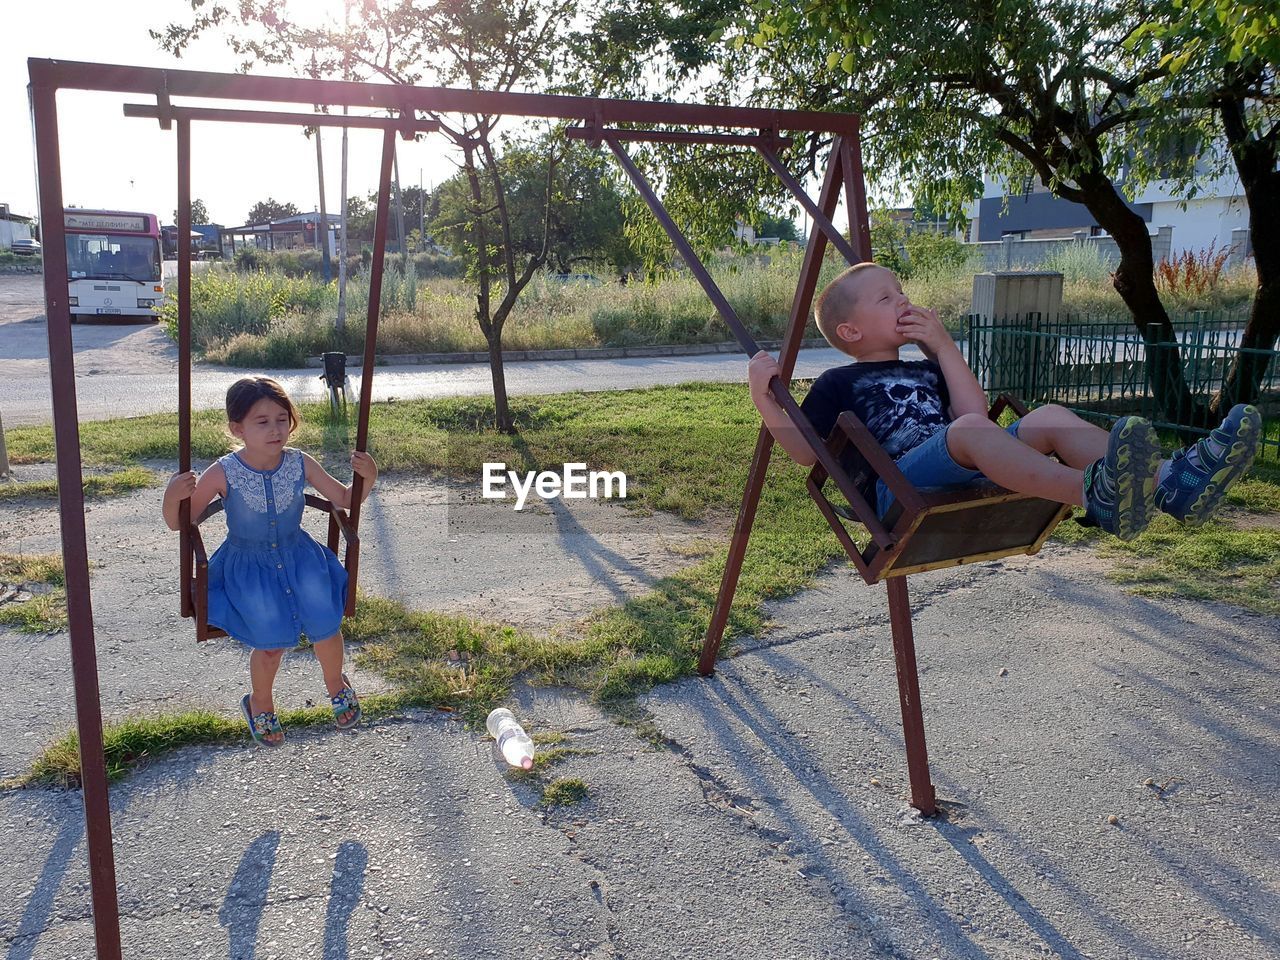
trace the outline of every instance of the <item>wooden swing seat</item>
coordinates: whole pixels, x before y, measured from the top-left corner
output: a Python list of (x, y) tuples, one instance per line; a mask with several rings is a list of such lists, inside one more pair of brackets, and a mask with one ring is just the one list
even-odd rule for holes
[[(841, 413), (825, 444), (839, 461), (852, 444), (866, 467), (849, 479), (872, 484), (882, 478), (895, 499), (885, 516), (878, 519), (871, 504), (861, 497), (852, 498), (850, 504), (833, 503), (823, 490), (830, 475), (820, 463), (814, 466), (807, 480), (808, 490), (865, 582), (872, 584), (888, 578), (1015, 555), (1036, 553), (1060, 521), (1069, 515), (1071, 507), (1029, 495), (1011, 492), (989, 483), (948, 491), (921, 491), (909, 482), (855, 413)], [(988, 412), (989, 419), (996, 422), (1007, 408), (1021, 417), (1030, 412), (1019, 400), (1002, 394)], [(865, 548), (858, 548), (844, 521), (862, 524), (873, 536)]]
[[(211, 639), (227, 636), (226, 631), (208, 624), (208, 557), (199, 528), (202, 523), (224, 509), (224, 500), (220, 497), (212, 501), (198, 517), (186, 527), (187, 562), (182, 569), (192, 569), (192, 575), (183, 581), (184, 601), (182, 608), (185, 615), (194, 618), (197, 641), (202, 642)], [(305, 497), (306, 506), (328, 514), (328, 546), (337, 556), (340, 536), (345, 546), (344, 566), (348, 574), (344, 616), (350, 616), (354, 613), (356, 576), (359, 552), (359, 539), (351, 525), (348, 513), (321, 496), (307, 493)]]

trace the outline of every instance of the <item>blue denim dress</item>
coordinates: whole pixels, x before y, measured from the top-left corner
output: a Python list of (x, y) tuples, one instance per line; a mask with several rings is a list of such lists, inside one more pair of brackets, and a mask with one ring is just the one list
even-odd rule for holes
[(254, 649), (282, 649), (294, 647), (303, 633), (314, 642), (337, 634), (342, 622), (347, 574), (332, 551), (318, 543), (300, 526), (305, 500), (305, 472), (302, 452), (285, 448), (280, 464), (272, 471), (253, 470), (235, 452), (219, 459), (226, 477), (227, 494), (224, 500), (228, 537), (209, 560), (208, 622)]

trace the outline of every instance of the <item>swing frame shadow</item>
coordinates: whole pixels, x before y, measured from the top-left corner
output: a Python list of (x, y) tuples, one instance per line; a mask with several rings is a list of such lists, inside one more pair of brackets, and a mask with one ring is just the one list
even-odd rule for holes
[[(125, 105), (126, 116), (156, 118), (165, 130), (177, 123), (179, 235), (190, 227), (190, 124), (195, 120), (382, 128), (383, 152), (370, 290), (370, 315), (356, 448), (365, 449), (380, 287), (384, 259), (391, 158), (397, 131), (407, 139), (436, 126), (417, 112), (487, 114), (577, 121), (567, 135), (607, 144), (668, 233), (749, 357), (759, 349), (621, 144), (624, 140), (754, 146), (815, 220), (781, 358), (785, 380), (793, 368), (827, 239), (853, 263), (870, 258), (870, 241), (858, 137), (859, 118), (849, 114), (388, 85), (359, 82), (237, 75), (31, 58), (28, 63), (40, 210), (47, 235), (44, 279), (63, 555), (96, 950), (100, 960), (121, 958), (119, 916), (88, 563), (74, 361), (69, 314), (59, 135), (56, 98), (59, 89), (154, 96), (156, 105)], [(777, 151), (788, 143), (782, 130), (831, 135), (834, 143), (821, 205), (814, 203), (777, 160)], [(392, 111), (393, 118), (279, 113), (174, 105), (173, 97), (351, 107)], [(843, 491), (848, 480), (779, 379), (770, 387)], [(190, 352), (190, 251), (179, 245), (180, 351)], [(179, 366), (180, 447), (189, 452), (190, 366)], [(182, 537), (182, 614), (192, 615), (190, 535)], [(850, 242), (831, 222), (841, 184), (849, 195)], [(762, 430), (748, 487), (763, 480), (769, 434)], [(721, 128), (716, 132), (616, 128), (619, 123)], [(744, 549), (759, 492), (757, 484), (745, 527), (741, 513), (733, 541)], [(349, 526), (354, 534), (359, 520), (360, 478), (354, 479)], [(359, 542), (348, 544), (348, 573), (354, 583)], [(750, 134), (720, 132), (725, 128), (757, 131)], [(183, 528), (189, 527), (189, 504), (185, 504)]]

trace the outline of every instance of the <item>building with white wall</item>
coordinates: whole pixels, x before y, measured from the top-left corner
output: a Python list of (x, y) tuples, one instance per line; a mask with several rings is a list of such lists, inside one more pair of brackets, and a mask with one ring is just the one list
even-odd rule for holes
[[(1152, 181), (1127, 204), (1146, 221), (1153, 236), (1162, 227), (1172, 227), (1171, 253), (1175, 256), (1184, 251), (1225, 250), (1233, 246), (1233, 231), (1243, 231), (1247, 239), (1248, 211), (1239, 178), (1233, 172), (1200, 182), (1196, 198), (1185, 202), (1175, 195), (1173, 180)], [(1008, 236), (1022, 240), (1072, 239), (1085, 230), (1090, 237), (1106, 235), (1085, 206), (1053, 196), (1036, 178), (1012, 185), (984, 176), (983, 197), (969, 206), (972, 239), (979, 242), (998, 242)], [(1235, 258), (1247, 254), (1248, 250), (1234, 251)], [(1242, 235), (1236, 232), (1234, 243), (1240, 244)]]
[(33, 238), (33, 218), (13, 213), (7, 203), (0, 203), (0, 251), (7, 252), (15, 240)]

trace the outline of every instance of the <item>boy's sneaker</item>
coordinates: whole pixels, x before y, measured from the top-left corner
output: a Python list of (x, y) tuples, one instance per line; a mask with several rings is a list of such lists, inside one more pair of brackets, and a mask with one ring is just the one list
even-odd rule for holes
[(1198, 526), (1207, 520), (1217, 509), (1230, 486), (1244, 474), (1252, 464), (1260, 443), (1262, 424), (1260, 412), (1253, 405), (1239, 404), (1233, 407), (1221, 425), (1191, 447), (1178, 451), (1161, 469), (1157, 486), (1156, 501), (1158, 508), (1189, 526)]
[(1161, 452), (1158, 437), (1150, 422), (1141, 417), (1130, 416), (1119, 419), (1112, 429), (1106, 455), (1084, 470), (1084, 497), (1087, 519), (1123, 540), (1130, 540), (1142, 532), (1150, 522), (1155, 506), (1156, 474), (1161, 462)]

